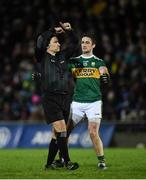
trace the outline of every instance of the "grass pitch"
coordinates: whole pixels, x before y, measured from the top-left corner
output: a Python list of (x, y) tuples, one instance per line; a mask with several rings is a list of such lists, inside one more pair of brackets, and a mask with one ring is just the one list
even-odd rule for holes
[(47, 153), (47, 149), (23, 149), (5, 150), (7, 149), (0, 150), (0, 178), (2, 179), (6, 178), (10, 179), (14, 178), (21, 179), (61, 179), (146, 179), (146, 149), (118, 149), (105, 149), (105, 153), (108, 169), (104, 171), (99, 170), (97, 167), (97, 160), (93, 149), (70, 149), (70, 154), (72, 161), (76, 161), (80, 164), (80, 168), (74, 171), (70, 171), (65, 169), (66, 168), (61, 168), (57, 170), (52, 170), (44, 171), (44, 166), (46, 161)]

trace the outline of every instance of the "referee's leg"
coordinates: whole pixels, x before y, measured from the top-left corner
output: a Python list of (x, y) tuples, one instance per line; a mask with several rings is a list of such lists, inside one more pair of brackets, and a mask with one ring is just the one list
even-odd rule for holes
[(53, 127), (55, 131), (55, 133), (57, 140), (58, 147), (62, 155), (66, 165), (70, 160), (68, 151), (67, 140), (67, 135), (66, 124), (64, 120), (58, 120), (60, 121), (56, 121), (52, 123), (53, 125)]

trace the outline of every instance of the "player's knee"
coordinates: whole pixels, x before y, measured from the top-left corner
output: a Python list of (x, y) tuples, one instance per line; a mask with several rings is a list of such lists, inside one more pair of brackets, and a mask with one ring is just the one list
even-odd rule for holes
[(94, 126), (89, 126), (88, 129), (89, 134), (91, 138), (96, 138), (98, 140), (99, 139), (100, 140), (99, 132), (98, 131), (96, 127)]
[(97, 140), (99, 140), (100, 142), (100, 137), (98, 132), (96, 135), (97, 136)]
[(89, 134), (93, 135), (92, 136), (96, 134), (97, 132), (96, 123), (89, 123), (88, 128)]
[(91, 138), (93, 138), (97, 136), (97, 133), (95, 129), (89, 128), (89, 133)]

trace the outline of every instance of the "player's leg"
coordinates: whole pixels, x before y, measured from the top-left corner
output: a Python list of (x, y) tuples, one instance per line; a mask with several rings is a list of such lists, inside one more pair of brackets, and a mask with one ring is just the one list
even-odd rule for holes
[(84, 117), (85, 114), (83, 110), (83, 103), (78, 103), (73, 101), (71, 105), (70, 113), (69, 118), (67, 124), (67, 136), (69, 137), (74, 128), (75, 128)]
[(93, 122), (89, 122), (88, 127), (89, 132), (90, 136), (91, 139), (96, 153), (99, 163), (98, 162), (98, 167), (101, 169), (106, 169), (105, 159), (104, 154), (103, 148), (103, 144), (99, 135), (99, 131), (100, 123)]
[(97, 156), (99, 163), (98, 162), (98, 167), (101, 169), (105, 169), (107, 168), (105, 162), (104, 152), (103, 148), (103, 144), (99, 134), (99, 129), (102, 116), (101, 111), (102, 102), (100, 101), (96, 101), (98, 102), (90, 103), (90, 104), (87, 109), (86, 112), (86, 114), (88, 118), (89, 123), (88, 124), (88, 129), (90, 136), (91, 139)]
[[(80, 103), (76, 102), (73, 101), (71, 105), (71, 116), (70, 120), (71, 118), (70, 125), (72, 122), (72, 126), (74, 126), (74, 127), (81, 121), (84, 116), (84, 114), (85, 114), (83, 109), (84, 103)], [(69, 124), (68, 127), (69, 129)]]

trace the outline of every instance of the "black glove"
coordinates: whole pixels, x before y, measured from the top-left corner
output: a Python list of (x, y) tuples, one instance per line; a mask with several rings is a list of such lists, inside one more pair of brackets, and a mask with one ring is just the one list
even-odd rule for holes
[(101, 83), (105, 85), (109, 83), (110, 79), (109, 75), (107, 74), (102, 74), (100, 77)]
[(42, 79), (41, 78), (41, 73), (37, 72), (33, 72), (35, 73), (32, 73), (32, 79), (33, 81), (38, 80)]

